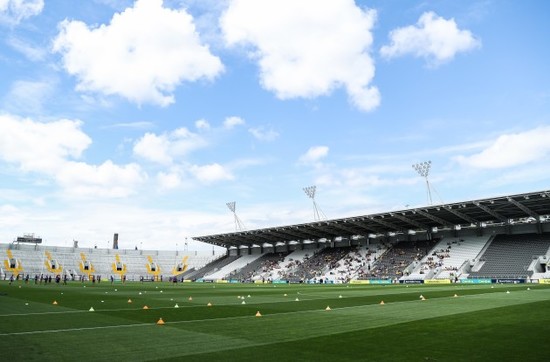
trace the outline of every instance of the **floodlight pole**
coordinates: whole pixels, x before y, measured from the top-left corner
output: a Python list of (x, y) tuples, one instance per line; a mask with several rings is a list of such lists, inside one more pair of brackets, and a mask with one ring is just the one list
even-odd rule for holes
[(427, 190), (427, 200), (429, 205), (433, 204), (431, 192), (431, 188), (429, 183), (428, 176), (430, 171), (431, 165), (431, 161), (424, 161), (426, 162), (422, 162), (415, 164), (411, 166), (416, 170), (419, 175), (425, 179)]
[(314, 215), (314, 219), (315, 221), (326, 220), (326, 216), (322, 211), (317, 204), (315, 200), (316, 188), (316, 186), (311, 186), (303, 188), (303, 190), (310, 199), (312, 199)]
[(226, 203), (227, 206), (234, 216), (235, 230), (237, 231), (241, 231), (245, 230), (245, 226), (244, 225), (237, 215), (236, 212), (236, 202), (232, 201), (234, 202), (230, 202)]

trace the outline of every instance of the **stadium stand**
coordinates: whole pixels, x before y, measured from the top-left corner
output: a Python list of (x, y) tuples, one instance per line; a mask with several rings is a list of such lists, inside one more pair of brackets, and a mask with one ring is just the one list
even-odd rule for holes
[[(0, 253), (5, 265), (10, 259), (14, 259), (20, 267), (20, 274), (33, 276), (44, 274), (54, 275), (61, 274), (79, 280), (83, 275), (88, 279), (91, 275), (100, 276), (105, 280), (115, 273), (113, 268), (120, 267), (126, 270), (124, 274), (127, 280), (149, 279), (156, 276), (168, 279), (172, 276), (182, 274), (173, 272), (176, 264), (181, 263), (182, 256), (181, 252), (153, 250), (149, 251), (120, 249), (120, 250), (92, 248), (55, 247), (40, 245), (14, 244), (0, 244)], [(187, 267), (199, 269), (216, 257), (209, 254), (187, 255)], [(3, 265), (4, 277), (13, 273), (13, 268), (7, 268)], [(155, 274), (147, 267), (155, 264)], [(54, 263), (57, 268), (52, 268)]]
[(372, 267), (370, 271), (366, 273), (367, 279), (398, 279), (403, 277), (412, 264), (414, 266), (418, 265), (423, 258), (432, 249), (436, 242), (432, 240), (421, 240), (417, 241), (401, 241), (392, 246), (383, 254), (379, 257)]
[(464, 264), (471, 260), (475, 260), (478, 255), (489, 240), (489, 236), (483, 236), (479, 237), (473, 236), (465, 236), (460, 238), (442, 238), (426, 256), (415, 266), (410, 274), (403, 277), (403, 279), (408, 280), (443, 279), (453, 279), (457, 278), (461, 275)]
[(528, 270), (532, 263), (541, 256), (547, 254), (550, 247), (550, 234), (496, 235), (477, 263), (468, 277), (471, 278), (529, 278), (533, 273), (533, 271)]
[(283, 275), (283, 279), (287, 280), (290, 282), (306, 282), (312, 280), (316, 282), (323, 282), (326, 280), (322, 277), (328, 270), (336, 268), (338, 261), (342, 259), (349, 251), (351, 249), (342, 247), (328, 248), (324, 248), (319, 250), (311, 256), (306, 257), (301, 261), (296, 261), (293, 268), (291, 269), (287, 267), (288, 270)]
[(375, 259), (379, 258), (386, 250), (381, 244), (375, 242), (368, 245), (362, 245), (355, 247), (350, 247), (348, 253), (337, 263), (335, 268), (330, 269), (324, 274), (323, 278), (332, 283), (348, 283), (350, 280), (359, 279), (364, 276), (365, 272), (369, 270)]
[(279, 262), (283, 261), (287, 253), (265, 253), (259, 258), (251, 262), (242, 268), (230, 274), (228, 278), (237, 280), (245, 282), (249, 282), (255, 280), (271, 280), (270, 278), (262, 277), (261, 274), (267, 274), (279, 266)]
[(253, 254), (251, 255), (244, 255), (236, 259), (229, 263), (222, 266), (218, 266), (218, 269), (211, 273), (205, 275), (202, 279), (209, 280), (229, 279), (229, 275), (233, 272), (237, 271), (261, 257), (261, 254)]
[[(234, 256), (224, 256), (220, 258), (213, 261), (202, 268), (197, 270), (189, 275), (185, 278), (191, 280), (196, 280), (203, 279), (205, 276), (210, 275), (236, 260), (241, 257), (236, 255)], [(208, 278), (211, 279), (213, 278)]]

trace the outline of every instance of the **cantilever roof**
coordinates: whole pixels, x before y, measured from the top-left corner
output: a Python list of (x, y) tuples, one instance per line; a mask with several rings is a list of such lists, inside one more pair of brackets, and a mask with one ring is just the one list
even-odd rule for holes
[(540, 223), (541, 217), (547, 219), (550, 214), (550, 190), (460, 202), (407, 209), (395, 211), (300, 224), (281, 226), (252, 230), (221, 234), (193, 237), (193, 239), (212, 244), (225, 247), (235, 247), (267, 244), (287, 243), (291, 241), (330, 239), (337, 237), (348, 237), (354, 235), (384, 235), (388, 233), (406, 233), (410, 230), (424, 232), (436, 228), (440, 230), (452, 230), (458, 226), (462, 228), (479, 227), (483, 224), (495, 224), (499, 225), (511, 223), (531, 218)]

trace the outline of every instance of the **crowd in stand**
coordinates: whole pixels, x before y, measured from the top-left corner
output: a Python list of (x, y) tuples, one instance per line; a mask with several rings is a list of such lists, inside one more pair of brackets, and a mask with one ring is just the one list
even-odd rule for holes
[(424, 258), (433, 244), (433, 241), (417, 241), (415, 242), (403, 242), (399, 243), (378, 258), (377, 262), (373, 266), (372, 268), (362, 275), (363, 278), (372, 279), (392, 279), (399, 278), (407, 274), (405, 270), (412, 262), (418, 262)]
[[(283, 253), (273, 254), (266, 256), (255, 264), (250, 264), (234, 272), (225, 278), (232, 279), (237, 279), (243, 282), (251, 282), (258, 280), (269, 282), (276, 280), (286, 280), (290, 282), (306, 282), (325, 283), (329, 282), (346, 283), (354, 279), (390, 279), (395, 280), (408, 274), (412, 267), (411, 264), (417, 262), (416, 266), (422, 261), (419, 273), (425, 273), (432, 269), (439, 267), (449, 271), (457, 271), (457, 267), (444, 267), (444, 260), (450, 257), (451, 242), (444, 248), (434, 250), (429, 256), (425, 257), (436, 241), (405, 241), (395, 244), (381, 242), (365, 247), (338, 247), (313, 250), (302, 259), (284, 258), (289, 254)], [(102, 280), (92, 276), (89, 281), (93, 282)], [(43, 279), (38, 275), (34, 282)], [(81, 280), (84, 281), (85, 276), (80, 276)]]
[(229, 275), (228, 279), (236, 279), (242, 282), (251, 282), (255, 280), (270, 281), (272, 280), (271, 276), (274, 270), (281, 269), (281, 264), (284, 260), (286, 254), (282, 253), (276, 253), (278, 255), (269, 257), (266, 259), (261, 261), (259, 265), (254, 267), (250, 271), (250, 265), (245, 266), (240, 270), (236, 270)]
[(451, 242), (448, 242), (445, 249), (442, 248), (438, 250), (434, 250), (430, 256), (426, 258), (425, 262), (423, 262), (420, 272), (422, 274), (426, 273), (431, 270), (439, 267), (446, 271), (458, 271), (458, 267), (445, 266), (445, 259), (450, 258), (450, 254), (452, 246)]
[(338, 262), (349, 252), (349, 248), (326, 248), (311, 256), (311, 257), (307, 255), (302, 262), (295, 260), (287, 264), (287, 272), (282, 275), (283, 279), (302, 282), (306, 282), (312, 280), (322, 283), (326, 281), (324, 274), (329, 270), (334, 269), (338, 266)]

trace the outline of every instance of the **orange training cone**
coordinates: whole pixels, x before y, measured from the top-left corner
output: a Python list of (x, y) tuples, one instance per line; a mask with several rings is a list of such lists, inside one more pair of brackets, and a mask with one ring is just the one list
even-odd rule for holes
[(159, 319), (156, 324), (159, 325), (164, 325), (165, 323), (162, 318), (159, 318)]

